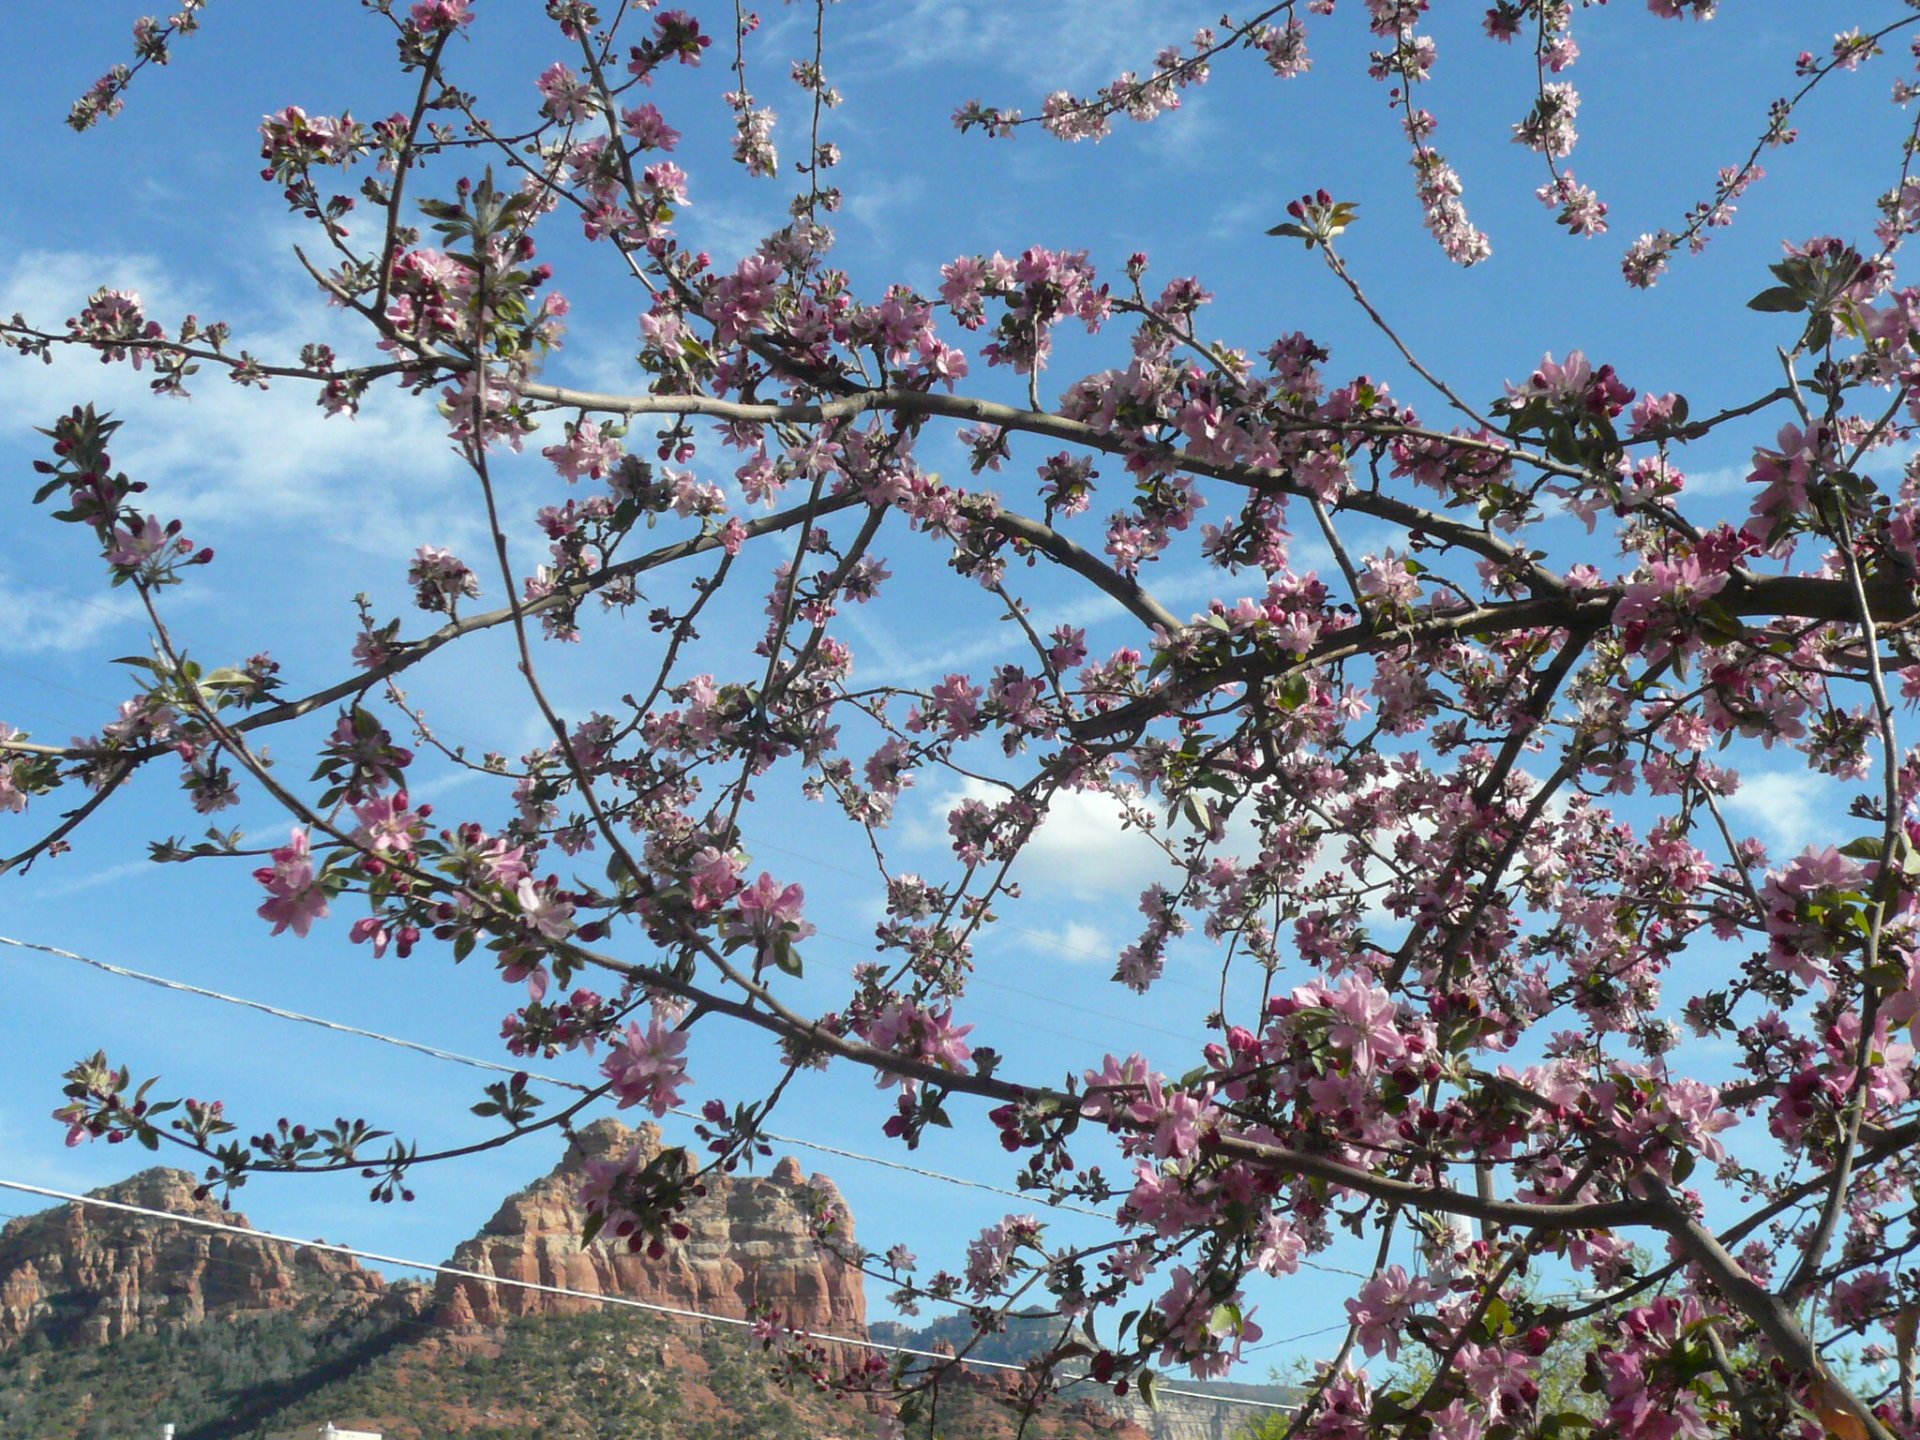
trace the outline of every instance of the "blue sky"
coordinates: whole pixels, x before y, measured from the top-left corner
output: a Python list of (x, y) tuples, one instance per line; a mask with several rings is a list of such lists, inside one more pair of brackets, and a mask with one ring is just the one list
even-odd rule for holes
[[(865, 296), (898, 279), (931, 292), (943, 260), (992, 249), (1087, 248), (1106, 274), (1145, 249), (1159, 279), (1198, 273), (1217, 298), (1202, 325), (1249, 350), (1297, 328), (1334, 347), (1331, 374), (1373, 373), (1431, 416), (1440, 412), (1312, 255), (1262, 234), (1297, 194), (1321, 186), (1362, 207), (1342, 253), (1421, 357), (1482, 402), (1551, 352), (1581, 347), (1643, 391), (1684, 390), (1700, 414), (1770, 387), (1783, 324), (1743, 309), (1782, 240), (1830, 231), (1865, 241), (1910, 116), (1886, 102), (1898, 55), (1831, 82), (1705, 256), (1681, 260), (1653, 293), (1627, 291), (1616, 264), (1632, 236), (1676, 221), (1749, 146), (1800, 49), (1822, 50), (1835, 28), (1896, 17), (1897, 5), (1731, 6), (1712, 24), (1661, 24), (1627, 3), (1580, 15), (1581, 142), (1570, 164), (1613, 205), (1611, 236), (1571, 240), (1534, 198), (1540, 161), (1507, 138), (1531, 98), (1531, 56), (1487, 44), (1467, 8), (1435, 22), (1441, 65), (1423, 96), (1495, 256), (1469, 273), (1450, 266), (1421, 232), (1405, 158), (1382, 88), (1366, 78), (1359, 9), (1313, 24), (1314, 72), (1283, 84), (1249, 56), (1229, 56), (1177, 114), (1094, 145), (957, 136), (947, 116), (969, 97), (1034, 109), (1048, 88), (1097, 85), (1215, 14), (1175, 0), (847, 0), (829, 14), (828, 76), (848, 97), (828, 127), (845, 152), (838, 257)], [(302, 392), (242, 395), (209, 378), (190, 402), (152, 400), (138, 377), (71, 356), (48, 368), (0, 356), (0, 606), (0, 718), (49, 739), (96, 731), (130, 689), (108, 660), (144, 647), (142, 627), (81, 537), (31, 510), (33, 427), (88, 399), (127, 419), (116, 458), (221, 556), (167, 600), (192, 653), (225, 662), (271, 648), (298, 691), (335, 676), (351, 642), (356, 589), (384, 615), (405, 612), (405, 558), (418, 543), (448, 544), (477, 562), (482, 533), (431, 408), (381, 395), (356, 422), (323, 422)], [(57, 325), (99, 284), (140, 290), (156, 317), (226, 318), (256, 354), (286, 357), (311, 338), (358, 350), (358, 338), (319, 302), (290, 253), (303, 234), (256, 172), (258, 118), (289, 103), (372, 118), (406, 103), (381, 26), (352, 5), (215, 6), (167, 71), (141, 75), (122, 118), (80, 137), (60, 123), (72, 98), (123, 52), (137, 6), (77, 0), (15, 14), (0, 68), (0, 310)], [(479, 1076), (415, 1056), (112, 979), (48, 957), (0, 949), (9, 998), (0, 1053), (0, 1176), (75, 1189), (119, 1179), (145, 1158), (100, 1145), (68, 1151), (51, 1120), (61, 1069), (97, 1047), (181, 1093), (226, 1097), (246, 1125), (356, 1113), (427, 1143), (475, 1138)], [(268, 937), (243, 867), (147, 865), (146, 840), (197, 828), (165, 775), (151, 776), (106, 808), (67, 855), (0, 883), (0, 932), (411, 1038), (486, 1056), (515, 994), (477, 964), (457, 971), (429, 947), (402, 962), (348, 944), (343, 911), (305, 943)], [(1013, 1059), (1056, 1074), (1137, 1047), (1175, 1071), (1191, 1062), (1216, 979), (1206, 956), (1190, 951), (1148, 1000), (1103, 983), (1154, 861), (1089, 801), (1045, 829), (963, 1015)], [(238, 1201), (260, 1224), (437, 1260), (558, 1153), (542, 1138), (417, 1177), (419, 1204), (367, 1207), (360, 1181), (257, 1179)], [(874, 675), (920, 682), (992, 654), (1006, 631), (915, 536), (882, 547), (899, 576), (891, 601), (850, 615), (848, 633)], [(812, 896), (807, 1003), (836, 1004), (833, 971), (866, 951), (874, 910), (848, 827), (793, 800), (768, 800), (753, 860)], [(679, 159), (694, 178), (683, 234), (729, 260), (782, 218), (785, 186), (745, 180), (724, 162), (723, 71), (670, 74), (652, 97), (688, 136)], [(957, 1262), (963, 1237), (1020, 1205), (839, 1160), (827, 1163), (872, 1244), (903, 1240), (932, 1263)], [(517, 753), (539, 738), (498, 636), (412, 678), (409, 691), (453, 741)], [(565, 240), (552, 253), (575, 315), (551, 376), (601, 387), (622, 385), (639, 303), (598, 254)], [(531, 112), (533, 75), (562, 52), (533, 7), (485, 0), (474, 44), (456, 47), (457, 79), (488, 102)], [(887, 1097), (851, 1076), (805, 1079), (772, 1123), (790, 1133), (882, 1154)], [(1788, 852), (1813, 836), (1826, 802), (1782, 757), (1758, 757), (1742, 818)], [(753, 85), (799, 132), (799, 98), (783, 76), (808, 11), (769, 6)], [(590, 636), (582, 651), (545, 657), (562, 709), (604, 704), (625, 682)], [(770, 1060), (754, 1040), (726, 1050), (704, 1038), (693, 1054), (699, 1093), (747, 1094)], [(963, 1125), (907, 1159), (950, 1172), (1006, 1179), (993, 1136)], [(1739, 469), (1764, 426), (1680, 459), (1730, 509), (1741, 507)], [(1270, 1300), (1269, 1335), (1308, 1330), (1339, 1315), (1336, 1292), (1308, 1283)], [(937, 786), (904, 801), (897, 838), (930, 871), (942, 864)], [(1125, 358), (1119, 332), (1062, 339), (1049, 387)], [(1205, 604), (1207, 580), (1180, 569), (1149, 579), (1179, 614)], [(715, 640), (757, 624), (758, 574), (719, 610)], [(506, 472), (524, 515), (554, 490), (536, 459)], [(1099, 604), (1076, 612), (1100, 649), (1128, 641), (1125, 618)], [(429, 767), (418, 785), (450, 815), (478, 794)], [(230, 821), (264, 836), (285, 833), (269, 805), (252, 796)], [(52, 816), (45, 801), (0, 828), (4, 850)], [(1574, 556), (1585, 536), (1558, 520), (1546, 543)], [(950, 438), (929, 434), (925, 454), (958, 469)], [(1005, 482), (1015, 487), (1038, 453), (1017, 455)], [(1036, 608), (1071, 598), (1040, 583)], [(299, 769), (300, 735), (276, 745)]]

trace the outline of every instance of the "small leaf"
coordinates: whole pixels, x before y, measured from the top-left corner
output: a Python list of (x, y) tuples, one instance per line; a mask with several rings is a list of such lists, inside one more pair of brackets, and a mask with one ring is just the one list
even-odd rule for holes
[(799, 978), (803, 975), (803, 962), (791, 943), (790, 937), (781, 934), (774, 943), (773, 957), (776, 967), (786, 974)]
[(1795, 313), (1807, 309), (1807, 302), (1799, 292), (1787, 286), (1775, 286), (1761, 292), (1748, 302), (1748, 309), (1767, 313)]
[(1736, 615), (1717, 600), (1710, 599), (1696, 604), (1696, 613), (1699, 618), (1701, 631), (1720, 643), (1731, 643), (1744, 639), (1747, 634), (1746, 628)]

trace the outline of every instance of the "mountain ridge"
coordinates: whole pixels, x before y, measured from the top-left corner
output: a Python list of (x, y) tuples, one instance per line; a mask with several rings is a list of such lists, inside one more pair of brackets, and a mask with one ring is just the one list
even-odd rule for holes
[[(603, 1120), (579, 1130), (558, 1165), (508, 1197), (448, 1263), (465, 1271), (581, 1292), (563, 1297), (462, 1275), (393, 1283), (347, 1256), (267, 1239), (69, 1203), (0, 1226), (0, 1432), (53, 1440), (124, 1440), (172, 1420), (178, 1440), (256, 1440), (327, 1420), (381, 1431), (394, 1440), (527, 1440), (577, 1436), (582, 1440), (860, 1440), (880, 1426), (880, 1401), (775, 1385), (766, 1353), (743, 1327), (672, 1321), (583, 1297), (615, 1296), (731, 1320), (776, 1313), (781, 1327), (839, 1338), (821, 1348), (832, 1372), (850, 1370), (869, 1354), (861, 1272), (814, 1239), (820, 1215), (831, 1212), (834, 1244), (853, 1254), (853, 1219), (833, 1182), (784, 1158), (765, 1176), (713, 1175), (656, 1256), (607, 1237), (580, 1246), (579, 1183), (589, 1158), (661, 1146), (658, 1129)], [(1004, 1378), (967, 1372), (941, 1385), (941, 1433), (1010, 1440), (1019, 1425)], [(247, 1217), (199, 1196), (192, 1175), (153, 1168), (90, 1196), (251, 1231)], [(1147, 1440), (1147, 1431), (1086, 1400), (1052, 1404), (1025, 1432), (1037, 1440)]]

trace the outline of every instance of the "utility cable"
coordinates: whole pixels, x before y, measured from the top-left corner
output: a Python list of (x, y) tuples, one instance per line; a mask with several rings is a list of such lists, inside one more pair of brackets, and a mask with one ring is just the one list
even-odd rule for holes
[[(422, 1054), (435, 1059), (502, 1074), (526, 1073), (531, 1080), (586, 1094), (590, 1087), (572, 1081), (518, 1069), (512, 1066), (276, 1006), (117, 965), (56, 947), (0, 935), (0, 944), (77, 962), (103, 972), (176, 992), (187, 993)], [(764, 1139), (877, 1167), (1105, 1220), (1113, 1220), (1111, 1213), (1073, 1202), (1021, 1191), (773, 1131), (761, 1131)], [(1365, 1273), (1305, 1258), (1300, 1263), (1307, 1268), (1365, 1279)], [(668, 1112), (681, 1119), (694, 1120), (701, 1118), (677, 1106)]]
[[(572, 1081), (402, 1038), (109, 963), (57, 947), (0, 935), (0, 945), (38, 952), (83, 964), (102, 972), (176, 992), (185, 993), (415, 1052), (438, 1060), (503, 1074), (527, 1073), (529, 1080), (587, 1094), (592, 1087)], [(1109, 1212), (1063, 1200), (1054, 1200), (1029, 1192), (1024, 1192), (776, 1132), (761, 1131), (763, 1139), (960, 1186), (1102, 1219), (1113, 1219)], [(677, 1107), (668, 1112), (679, 1118), (697, 1121), (701, 1116)]]
[[(0, 1188), (65, 1202), (244, 1237), (252, 1240), (328, 1252), (370, 1262), (568, 1298), (580, 1299), (708, 1323), (749, 1329), (756, 1323), (743, 1317), (724, 1316), (620, 1296), (602, 1294), (389, 1255), (326, 1241), (306, 1240), (277, 1233), (0, 1178)], [(786, 1332), (799, 1338), (873, 1351), (946, 1361), (955, 1358), (940, 1352), (827, 1333), (794, 1330)], [(1291, 1411), (1294, 1407), (1277, 1402), (1155, 1385), (1156, 1393), (1269, 1410)], [(1026, 1373), (1026, 1365), (966, 1358), (960, 1365)], [(1088, 1375), (1063, 1376), (1070, 1381), (1088, 1380)]]

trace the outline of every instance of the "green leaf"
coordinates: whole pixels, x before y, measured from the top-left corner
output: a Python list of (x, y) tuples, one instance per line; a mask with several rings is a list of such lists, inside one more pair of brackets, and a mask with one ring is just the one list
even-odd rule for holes
[(1879, 964), (1864, 968), (1861, 973), (1862, 978), (1882, 992), (1904, 990), (1908, 972), (1905, 966), (1892, 961), (1885, 961)]
[(1736, 642), (1746, 637), (1748, 631), (1740, 619), (1718, 601), (1710, 599), (1696, 604), (1696, 612), (1699, 617), (1701, 630), (1712, 639), (1724, 643)]
[(1156, 1375), (1151, 1370), (1141, 1370), (1138, 1375), (1137, 1386), (1141, 1400), (1145, 1403), (1150, 1411), (1158, 1411), (1159, 1407), (1156, 1393), (1158, 1381)]
[(1484, 1315), (1483, 1325), (1489, 1338), (1499, 1338), (1510, 1331), (1511, 1309), (1505, 1300), (1496, 1297), (1489, 1302)]
[(1748, 308), (1765, 313), (1795, 313), (1807, 309), (1807, 301), (1796, 289), (1786, 286), (1775, 286), (1761, 292), (1748, 302)]
[(1541, 1420), (1539, 1433), (1543, 1440), (1554, 1440), (1571, 1431), (1583, 1431), (1595, 1429), (1595, 1424), (1590, 1418), (1576, 1411), (1555, 1412)]
[(591, 1245), (602, 1229), (606, 1218), (604, 1213), (590, 1212), (581, 1228), (580, 1244), (583, 1249)]
[(774, 943), (773, 956), (776, 967), (785, 973), (797, 978), (803, 976), (803, 962), (791, 943), (790, 937), (781, 934)]

